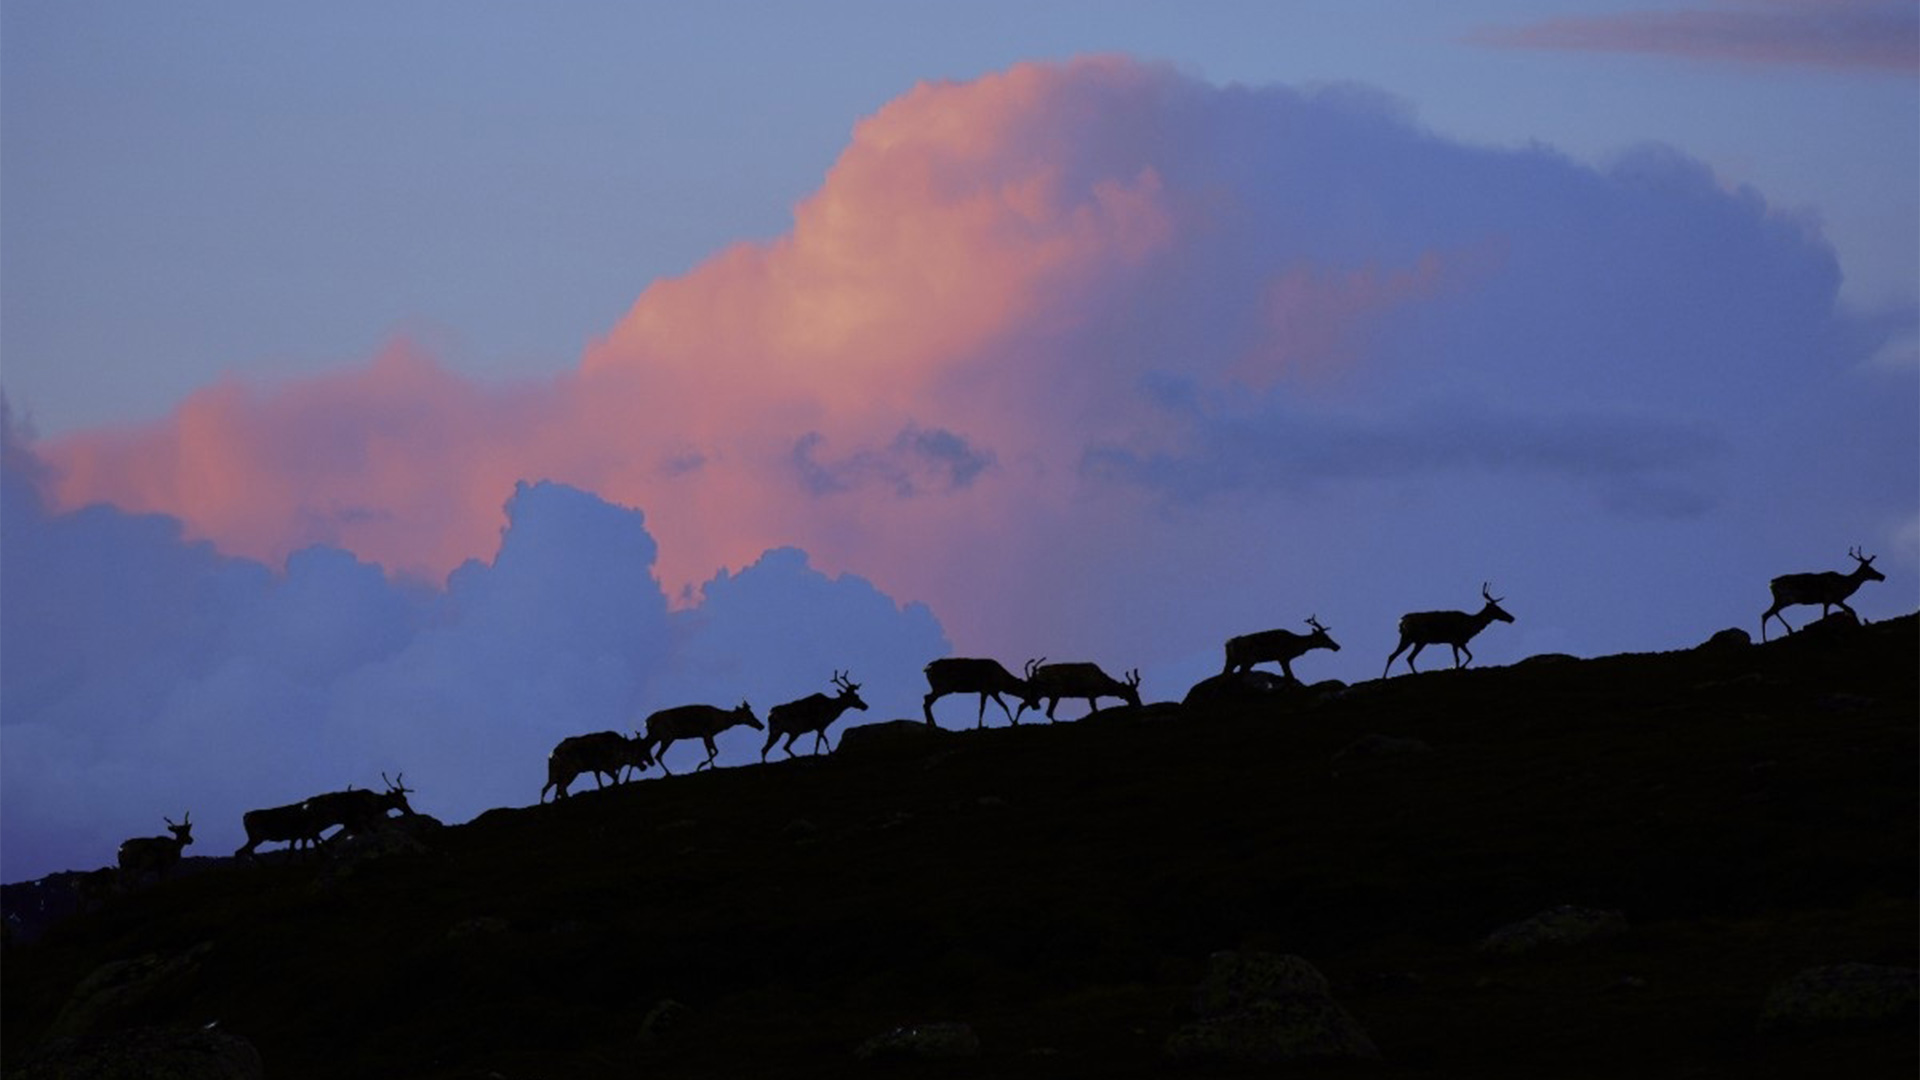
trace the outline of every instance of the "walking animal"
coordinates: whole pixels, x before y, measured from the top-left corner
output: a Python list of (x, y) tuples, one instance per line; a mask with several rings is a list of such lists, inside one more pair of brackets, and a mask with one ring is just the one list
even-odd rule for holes
[[(923, 698), (923, 710), (927, 724), (935, 725), (930, 706), (939, 698), (954, 693), (979, 693), (980, 704), (976, 727), (983, 726), (985, 705), (989, 697), (999, 705), (1012, 723), (1017, 725), (1020, 712), (1038, 708), (1038, 698), (1033, 695), (1026, 679), (1014, 676), (996, 661), (989, 659), (965, 658), (945, 658), (932, 661), (924, 669), (931, 691)], [(1013, 694), (1021, 701), (1019, 709), (1009, 711), (1001, 693)], [(1025, 670), (1029, 678), (1044, 658), (1028, 660)]]
[(652, 713), (646, 720), (646, 742), (652, 759), (661, 765), (663, 771), (671, 774), (664, 761), (665, 750), (675, 741), (680, 739), (701, 738), (708, 752), (707, 759), (695, 768), (696, 772), (712, 765), (717, 754), (714, 736), (736, 725), (745, 725), (757, 730), (763, 730), (763, 725), (754, 715), (748, 703), (744, 701), (734, 710), (723, 710), (714, 706), (698, 704), (673, 707)]
[(869, 707), (858, 695), (859, 685), (850, 681), (850, 673), (835, 671), (832, 682), (840, 693), (831, 697), (823, 693), (815, 693), (801, 699), (776, 706), (769, 710), (767, 721), (768, 737), (762, 752), (762, 760), (783, 735), (786, 740), (784, 747), (788, 757), (794, 756), (791, 748), (794, 738), (809, 731), (816, 733), (815, 754), (826, 741), (826, 729), (850, 707), (864, 711)]
[(1260, 662), (1277, 662), (1287, 679), (1298, 682), (1290, 667), (1290, 661), (1313, 649), (1320, 648), (1339, 651), (1340, 647), (1329, 635), (1328, 629), (1319, 623), (1316, 616), (1310, 616), (1306, 621), (1313, 631), (1310, 635), (1301, 635), (1284, 629), (1276, 629), (1230, 638), (1225, 645), (1226, 662), (1221, 674), (1249, 671)]
[(1091, 711), (1098, 712), (1097, 700), (1101, 697), (1116, 697), (1133, 706), (1140, 706), (1139, 690), (1140, 675), (1137, 669), (1128, 672), (1126, 681), (1115, 680), (1093, 663), (1058, 663), (1031, 668), (1028, 680), (1033, 698), (1047, 701), (1046, 716), (1052, 722), (1058, 702), (1064, 698), (1088, 700)]
[(605, 787), (602, 776), (610, 776), (616, 785), (622, 781), (624, 770), (628, 765), (641, 772), (653, 764), (646, 739), (636, 734), (630, 737), (611, 730), (563, 738), (547, 759), (547, 783), (541, 790), (540, 800), (545, 802), (548, 790), (555, 790), (555, 800), (568, 797), (570, 784), (582, 773), (593, 772), (597, 790)]
[(328, 793), (311, 797), (302, 804), (311, 817), (316, 833), (337, 825), (343, 830), (334, 836), (371, 832), (387, 821), (389, 811), (396, 810), (409, 817), (415, 815), (405, 797), (413, 790), (403, 787), (404, 774), (390, 781), (383, 772), (382, 779), (387, 786), (386, 792), (350, 788), (344, 791)]
[(1857, 547), (1849, 550), (1849, 556), (1856, 560), (1856, 568), (1847, 574), (1832, 571), (1790, 574), (1773, 578), (1769, 584), (1774, 603), (1762, 616), (1763, 642), (1766, 638), (1768, 620), (1777, 618), (1791, 635), (1793, 630), (1780, 613), (1787, 606), (1821, 604), (1823, 618), (1831, 607), (1838, 607), (1857, 620), (1857, 615), (1845, 602), (1865, 581), (1885, 581), (1885, 576), (1871, 566), (1875, 556), (1863, 556)]
[(149, 872), (162, 879), (180, 859), (183, 848), (193, 842), (191, 831), (190, 812), (177, 824), (163, 817), (171, 837), (143, 837), (128, 839), (118, 849), (117, 862), (123, 887), (134, 885)]
[(1411, 645), (1413, 650), (1408, 656), (1409, 670), (1418, 673), (1413, 661), (1425, 646), (1431, 644), (1448, 644), (1453, 650), (1456, 669), (1462, 667), (1461, 654), (1466, 653), (1466, 662), (1470, 663), (1473, 657), (1466, 643), (1495, 620), (1512, 623), (1515, 618), (1499, 607), (1499, 600), (1491, 596), (1488, 583), (1483, 583), (1484, 607), (1475, 615), (1457, 611), (1416, 612), (1404, 615), (1399, 622), (1400, 641), (1383, 670), (1383, 679), (1390, 671), (1393, 661)]
[(248, 811), (243, 814), (243, 826), (248, 841), (235, 851), (235, 857), (252, 858), (259, 843), (288, 842), (290, 851), (298, 851), (304, 843), (310, 850), (318, 845), (321, 833), (326, 825), (314, 825), (315, 817), (304, 802), (282, 806)]

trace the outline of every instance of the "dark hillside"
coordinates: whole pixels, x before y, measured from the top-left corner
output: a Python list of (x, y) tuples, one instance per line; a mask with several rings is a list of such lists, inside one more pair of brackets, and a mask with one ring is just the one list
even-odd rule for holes
[[(1382, 1056), (1303, 1071), (1406, 1077), (1914, 1076), (1920, 1017), (1760, 1031), (1768, 989), (1809, 967), (1853, 963), (1915, 968), (1920, 951), (1919, 623), (1912, 616), (1864, 628), (1822, 628), (1769, 644), (1438, 672), (1230, 707), (1116, 709), (1079, 721), (938, 733), (915, 721), (860, 729), (830, 756), (638, 782), (555, 805), (498, 810), (387, 857), (240, 866), (218, 860), (9, 947), (4, 968), (4, 1064), (21, 1075), (81, 979), (107, 961), (204, 949), (161, 991), (101, 1015), (92, 1028), (215, 1024), (252, 1042), (271, 1077), (928, 1076), (1157, 1076), (1178, 1070), (1163, 1055), (1217, 949), (1299, 954), (1321, 971)], [(1564, 903), (1621, 913), (1625, 932), (1508, 957), (1475, 948), (1493, 930)], [(859, 1063), (854, 1048), (898, 1025), (966, 1022), (979, 1052), (959, 1061)], [(1241, 1066), (1208, 1064), (1197, 1075), (1237, 1075)]]

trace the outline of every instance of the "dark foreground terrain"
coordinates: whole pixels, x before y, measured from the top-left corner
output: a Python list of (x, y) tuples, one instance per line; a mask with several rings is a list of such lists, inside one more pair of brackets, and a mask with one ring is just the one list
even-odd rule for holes
[[(934, 733), (917, 722), (860, 729), (830, 756), (627, 784), (553, 805), (494, 811), (465, 826), (404, 832), (360, 855), (243, 866), (214, 860), (8, 945), (4, 967), (4, 1063), (11, 1075), (58, 1075), (49, 1063), (132, 1027), (206, 1028), (244, 1038), (272, 1078), (423, 1077), (1266, 1075), (1274, 1066), (1168, 1058), (1216, 950), (1299, 955), (1316, 968), (1380, 1057), (1286, 1063), (1286, 1074), (1409, 1077), (1912, 1077), (1920, 1067), (1920, 1022), (1909, 1000), (1893, 1018), (1761, 1023), (1769, 990), (1808, 968), (1849, 963), (1911, 970), (1920, 951), (1919, 637), (1910, 618), (1759, 644), (1448, 672), (1201, 707), (1151, 706), (1050, 725)], [(1495, 930), (1562, 904), (1608, 913), (1596, 938), (1502, 953), (1481, 946)], [(858, 1060), (856, 1049), (893, 1028), (964, 1022), (978, 1048), (956, 1059)], [(144, 957), (121, 997), (74, 1005), (76, 987), (105, 963)]]

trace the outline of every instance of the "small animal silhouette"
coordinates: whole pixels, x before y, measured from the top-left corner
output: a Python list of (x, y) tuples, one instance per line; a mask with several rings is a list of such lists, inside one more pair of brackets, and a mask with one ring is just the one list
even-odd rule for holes
[(1885, 576), (1871, 565), (1875, 556), (1863, 556), (1857, 547), (1849, 550), (1849, 556), (1855, 559), (1857, 564), (1853, 571), (1845, 574), (1833, 571), (1789, 574), (1773, 578), (1769, 584), (1774, 603), (1762, 616), (1763, 641), (1767, 640), (1767, 621), (1777, 618), (1790, 634), (1794, 631), (1780, 612), (1787, 606), (1821, 604), (1823, 618), (1835, 605), (1857, 620), (1857, 616), (1845, 602), (1865, 581), (1885, 581)]
[(1485, 604), (1478, 613), (1470, 614), (1458, 611), (1440, 611), (1408, 613), (1399, 622), (1400, 641), (1383, 670), (1383, 679), (1389, 673), (1394, 660), (1412, 644), (1412, 651), (1408, 656), (1409, 670), (1418, 673), (1413, 661), (1427, 644), (1448, 644), (1453, 650), (1456, 669), (1462, 667), (1461, 654), (1465, 651), (1467, 663), (1471, 663), (1472, 655), (1466, 643), (1494, 620), (1512, 623), (1515, 619), (1499, 606), (1499, 600), (1491, 596), (1489, 583), (1483, 583), (1483, 597)]
[(673, 707), (652, 713), (646, 720), (646, 739), (650, 756), (670, 775), (664, 759), (665, 750), (677, 739), (701, 738), (709, 755), (694, 771), (711, 767), (718, 751), (714, 739), (717, 734), (734, 726), (745, 725), (757, 730), (763, 730), (763, 724), (754, 715), (748, 703), (744, 701), (734, 710), (723, 710), (712, 705), (696, 704)]
[(1309, 616), (1306, 621), (1313, 632), (1308, 636), (1281, 629), (1276, 629), (1230, 638), (1225, 645), (1226, 661), (1221, 674), (1250, 670), (1258, 663), (1271, 661), (1279, 663), (1283, 673), (1289, 680), (1298, 681), (1291, 670), (1290, 661), (1310, 650), (1320, 648), (1339, 651), (1340, 647), (1329, 635), (1328, 629), (1319, 623), (1316, 616)]
[(1046, 716), (1052, 722), (1059, 700), (1086, 698), (1092, 711), (1098, 712), (1097, 700), (1101, 697), (1116, 697), (1133, 706), (1140, 705), (1139, 693), (1140, 675), (1137, 669), (1128, 672), (1126, 681), (1115, 680), (1093, 663), (1075, 662), (1037, 666), (1030, 670), (1028, 681), (1033, 698), (1047, 701)]
[(179, 862), (183, 848), (193, 842), (191, 831), (190, 812), (177, 824), (163, 816), (171, 837), (140, 837), (127, 840), (118, 849), (117, 860), (123, 887), (131, 887), (149, 872), (162, 879)]
[(568, 797), (570, 784), (582, 773), (593, 772), (597, 790), (604, 788), (603, 776), (611, 777), (616, 786), (620, 783), (628, 766), (642, 772), (653, 764), (646, 739), (636, 734), (630, 737), (614, 731), (603, 731), (563, 738), (550, 753), (547, 765), (547, 781), (541, 790), (541, 802), (546, 801), (547, 791), (554, 790), (556, 800)]
[[(990, 698), (1003, 709), (1011, 722), (1017, 725), (1019, 714), (1029, 708), (1038, 709), (1038, 699), (1032, 692), (1026, 679), (1014, 676), (996, 661), (989, 659), (965, 658), (942, 658), (929, 663), (924, 670), (931, 690), (922, 701), (926, 724), (935, 724), (930, 708), (938, 698), (954, 693), (979, 693), (980, 704), (976, 727), (983, 727), (985, 703)], [(1001, 693), (1013, 694), (1021, 701), (1019, 709), (1009, 711)], [(1028, 660), (1025, 670), (1029, 678), (1044, 658)]]
[(767, 718), (768, 736), (762, 751), (762, 761), (780, 738), (785, 737), (784, 748), (788, 757), (794, 756), (791, 747), (795, 737), (810, 731), (816, 734), (814, 753), (818, 753), (826, 739), (826, 729), (850, 707), (865, 711), (869, 706), (857, 695), (861, 685), (850, 681), (850, 673), (835, 671), (832, 682), (840, 692), (833, 697), (817, 692), (801, 699), (775, 706), (770, 710)]

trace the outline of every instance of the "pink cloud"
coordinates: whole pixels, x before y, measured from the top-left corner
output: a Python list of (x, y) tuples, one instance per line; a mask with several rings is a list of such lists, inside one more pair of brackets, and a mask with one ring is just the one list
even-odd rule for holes
[(1476, 38), (1482, 43), (1508, 48), (1659, 54), (1687, 58), (1905, 72), (1920, 70), (1920, 10), (1908, 0), (1762, 0), (1715, 9), (1560, 17), (1513, 28), (1487, 31)]
[[(916, 87), (861, 122), (819, 189), (797, 204), (787, 235), (726, 249), (681, 277), (652, 283), (568, 373), (531, 385), (476, 384), (402, 343), (354, 370), (268, 387), (230, 381), (195, 394), (159, 423), (69, 435), (42, 448), (61, 509), (97, 501), (179, 517), (187, 535), (277, 566), (306, 545), (331, 543), (387, 568), (435, 578), (496, 552), (515, 483), (552, 479), (644, 513), (664, 591), (676, 597), (779, 546), (800, 547), (823, 573), (857, 573), (896, 599), (928, 602), (957, 646), (1034, 653), (1089, 634), (1165, 631), (1123, 616), (1151, 601), (1177, 614), (1194, 579), (1168, 569), (1207, 527), (1218, 551), (1267, 545), (1277, 518), (1304, 529), (1274, 498), (1330, 474), (1360, 485), (1414, 463), (1380, 416), (1416, 416), (1427, 399), (1474, 392), (1520, 409), (1639, 410), (1650, 400), (1697, 401), (1718, 381), (1717, 356), (1800, 355), (1825, 333), (1829, 256), (1802, 233), (1680, 168), (1620, 182), (1545, 152), (1494, 152), (1449, 144), (1407, 122), (1401, 107), (1362, 93), (1209, 87), (1163, 66), (1101, 56)], [(1634, 492), (1662, 463), (1575, 460), (1604, 438), (1535, 459), (1538, 473)], [(1446, 430), (1445, 470), (1483, 470), (1517, 452), (1474, 429)], [(1224, 498), (1221, 519), (1191, 528), (1154, 516), (1157, 502)], [(1318, 423), (1310, 408), (1329, 384), (1341, 387), (1339, 424)], [(1191, 571), (1220, 592), (1225, 555)], [(1592, 420), (1594, 431), (1643, 431)]]

